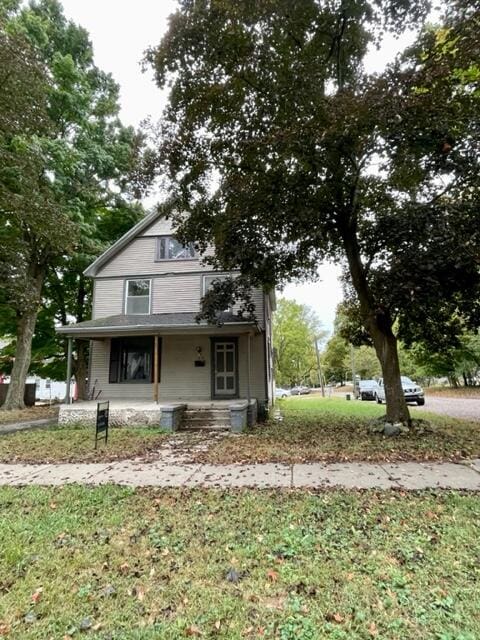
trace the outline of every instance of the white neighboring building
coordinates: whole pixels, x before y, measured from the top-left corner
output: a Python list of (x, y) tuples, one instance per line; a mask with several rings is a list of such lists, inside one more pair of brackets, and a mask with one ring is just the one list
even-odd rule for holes
[[(56, 381), (49, 379), (44, 379), (34, 376), (28, 376), (26, 380), (26, 384), (35, 384), (36, 388), (35, 397), (36, 401), (49, 402), (58, 402), (64, 400), (66, 393), (66, 383), (61, 381)], [(72, 381), (71, 390), (71, 396), (74, 400), (76, 392), (76, 387)], [(4, 376), (1, 380), (2, 383), (8, 384), (10, 381), (10, 376)]]
[[(27, 383), (35, 383), (36, 387), (36, 400), (51, 402), (60, 401), (64, 400), (66, 393), (66, 383), (63, 381), (56, 381), (49, 379), (43, 379), (38, 377), (30, 376), (27, 379)], [(74, 399), (75, 389), (75, 385), (71, 384), (71, 395)]]

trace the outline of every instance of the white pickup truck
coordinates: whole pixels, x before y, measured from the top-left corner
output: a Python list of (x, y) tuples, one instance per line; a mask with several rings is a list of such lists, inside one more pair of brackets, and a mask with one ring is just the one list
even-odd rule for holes
[[(414, 382), (408, 377), (402, 376), (401, 381), (406, 402), (416, 402), (420, 406), (425, 404), (424, 392), (421, 386)], [(376, 400), (379, 405), (385, 402), (385, 388), (381, 377), (378, 382), (378, 386), (376, 390)]]

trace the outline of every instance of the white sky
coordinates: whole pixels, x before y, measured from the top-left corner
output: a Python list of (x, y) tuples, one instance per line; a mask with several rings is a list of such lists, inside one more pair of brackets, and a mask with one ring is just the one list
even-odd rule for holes
[[(150, 72), (142, 73), (140, 63), (144, 52), (149, 46), (158, 44), (167, 26), (168, 17), (176, 8), (176, 0), (62, 0), (66, 16), (87, 29), (93, 42), (96, 64), (103, 70), (111, 73), (120, 86), (121, 118), (125, 124), (136, 126), (149, 115), (154, 120), (159, 118), (165, 103), (165, 96), (156, 86)], [(301, 285), (289, 284), (281, 295), (312, 307), (317, 313), (325, 328), (332, 331), (336, 307), (343, 297), (338, 279), (340, 268), (326, 263), (319, 268), (319, 281)], [(413, 40), (413, 33), (397, 41), (392, 37), (387, 37), (380, 51), (373, 50), (366, 61), (368, 71), (380, 71), (396, 54)]]

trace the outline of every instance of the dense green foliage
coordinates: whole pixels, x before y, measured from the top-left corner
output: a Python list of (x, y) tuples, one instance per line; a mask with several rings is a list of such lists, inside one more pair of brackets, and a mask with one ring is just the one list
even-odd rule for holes
[(315, 341), (321, 342), (325, 336), (325, 332), (321, 327), (320, 321), (309, 307), (281, 297), (277, 303), (277, 307), (273, 320), (273, 343), (275, 351), (275, 379), (278, 386), (292, 386), (302, 383), (312, 383), (319, 385), (319, 376), (315, 346)]
[[(32, 371), (58, 379), (65, 374), (65, 344), (54, 336), (54, 323), (88, 319), (91, 302), (91, 283), (84, 279), (82, 271), (104, 248), (127, 230), (142, 214), (140, 207), (134, 203), (133, 194), (136, 183), (136, 168), (144, 140), (133, 129), (124, 127), (119, 120), (118, 87), (111, 76), (95, 66), (91, 42), (84, 29), (66, 20), (58, 0), (38, 0), (27, 6), (11, 1), (3, 11), (3, 23), (7, 32), (27, 42), (49, 80), (43, 84), (43, 109), (50, 125), (47, 131), (34, 138), (40, 159), (40, 174), (55, 205), (48, 216), (24, 203), (16, 209), (17, 223), (8, 227), (8, 238), (1, 242), (0, 251), (10, 251), (12, 235), (17, 245), (21, 240), (26, 247), (21, 251), (27, 276), (21, 283), (25, 297), (31, 301), (30, 333), (35, 325), (35, 315), (41, 307), (34, 339)], [(29, 356), (28, 345), (19, 333), (21, 310), (18, 296), (7, 294), (0, 315), (0, 334), (10, 334), (14, 340), (4, 349), (3, 370), (7, 371), (14, 352), (18, 361), (19, 347), (24, 341), (25, 358)], [(73, 370), (83, 395), (86, 374), (87, 344), (77, 340)], [(37, 255), (41, 233), (52, 243), (57, 238), (56, 250)], [(36, 296), (32, 295), (32, 277), (27, 269), (34, 267), (40, 272)], [(8, 284), (18, 280), (18, 270), (12, 267), (6, 276)], [(18, 100), (14, 110), (24, 117), (25, 109)], [(12, 48), (11, 59), (17, 60), (22, 51)], [(36, 112), (39, 100), (33, 91), (31, 97)]]
[(386, 384), (388, 419), (409, 420), (399, 380), (397, 334), (407, 343), (451, 344), (459, 330), (456, 312), (473, 325), (479, 322), (480, 277), (478, 263), (480, 232), (478, 221), (478, 24), (477, 3), (449, 2), (439, 27), (424, 27), (414, 45), (380, 75), (368, 75), (361, 64), (370, 45), (378, 43), (386, 29), (399, 34), (413, 26), (421, 28), (430, 6), (427, 2), (349, 0), (326, 3), (315, 0), (237, 3), (232, 0), (211, 3), (182, 0), (161, 43), (147, 54), (160, 86), (172, 87), (163, 125), (158, 169), (171, 179), (171, 208), (190, 216), (176, 218), (182, 239), (217, 246), (212, 262), (224, 270), (240, 269), (244, 280), (269, 288), (294, 277), (315, 275), (319, 261), (328, 258), (346, 264), (352, 301), (379, 357)]

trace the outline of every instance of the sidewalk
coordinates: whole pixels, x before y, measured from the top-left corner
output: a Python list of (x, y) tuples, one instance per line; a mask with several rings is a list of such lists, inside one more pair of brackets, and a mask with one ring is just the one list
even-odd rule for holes
[(108, 483), (132, 486), (181, 487), (211, 487), (292, 488), (368, 488), (417, 490), (430, 488), (480, 490), (480, 459), (456, 463), (414, 463), (382, 464), (367, 463), (305, 464), (207, 465), (160, 462), (144, 463), (132, 461), (98, 464), (40, 464), (36, 465), (0, 464), (0, 485), (18, 486), (23, 485), (60, 485), (74, 483), (98, 485)]
[(57, 424), (57, 418), (45, 418), (41, 419), (38, 419), (20, 422), (8, 423), (0, 425), (0, 436), (6, 434), (12, 433), (23, 430), (27, 429), (40, 428), (48, 427)]

